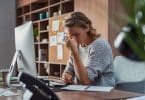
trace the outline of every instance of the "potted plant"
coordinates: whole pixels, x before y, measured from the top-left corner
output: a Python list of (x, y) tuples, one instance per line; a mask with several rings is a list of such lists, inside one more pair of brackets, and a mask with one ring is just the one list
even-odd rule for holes
[(115, 43), (118, 43), (116, 42), (120, 41), (119, 44), (120, 42), (119, 46), (118, 44), (115, 45), (121, 53), (122, 54), (127, 57), (133, 60), (144, 61), (145, 61), (145, 40), (144, 42), (145, 38), (145, 0), (122, 0), (122, 2), (128, 14), (127, 16), (123, 15), (122, 17), (126, 18), (128, 23), (130, 23), (127, 26), (123, 27), (121, 31), (116, 39)]
[(39, 33), (38, 28), (34, 28), (33, 30), (34, 38), (37, 40), (35, 41), (39, 41)]

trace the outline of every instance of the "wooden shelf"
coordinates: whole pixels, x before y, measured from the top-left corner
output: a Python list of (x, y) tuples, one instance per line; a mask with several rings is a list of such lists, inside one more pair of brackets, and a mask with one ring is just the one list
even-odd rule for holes
[(46, 61), (36, 61), (34, 62), (39, 63), (48, 64), (48, 62)]
[[(39, 10), (42, 9), (40, 8), (45, 9), (45, 7), (48, 7), (48, 0), (40, 0), (37, 2), (31, 3), (31, 11)], [(43, 1), (43, 2), (42, 3), (42, 1)]]
[(49, 44), (49, 42), (43, 42), (45, 43), (41, 42), (36, 42), (33, 44), (38, 44), (36, 45), (41, 44)]
[(56, 6), (58, 6), (62, 3), (60, 2), (53, 4), (48, 7), (50, 8)]
[(49, 32), (49, 30), (42, 30), (38, 32), (41, 32), (39, 33)]
[(60, 63), (49, 61), (49, 64), (55, 64), (64, 65), (64, 63), (62, 63), (58, 62)]
[(46, 43), (41, 42), (39, 43), (40, 45), (49, 44), (49, 42), (44, 42)]
[(39, 61), (35, 61), (35, 63), (39, 63)]
[(27, 5), (29, 5), (31, 0), (18, 0), (16, 1), (17, 3), (17, 8), (23, 7)]
[(57, 4), (55, 3), (60, 3), (62, 1), (58, 0), (50, 0), (50, 5)]
[(43, 2), (48, 1), (46, 0), (30, 0), (31, 3)]
[(34, 24), (37, 23), (45, 21), (48, 21), (49, 19), (50, 18), (45, 18), (45, 19), (33, 21)]
[(33, 43), (37, 45), (40, 43), (38, 42)]
[(34, 14), (32, 13), (38, 13), (46, 11), (48, 11), (49, 7), (48, 6), (46, 7), (35, 10), (30, 13)]
[(37, 21), (33, 21), (33, 24), (39, 23), (40, 21), (38, 19)]
[[(50, 70), (49, 75), (49, 79), (51, 76), (51, 79), (60, 80), (60, 78), (65, 67), (66, 63), (65, 63), (62, 61), (67, 59), (65, 58), (58, 62), (58, 60), (54, 61), (54, 62), (50, 60), (50, 54), (51, 56), (50, 51), (52, 47), (50, 46), (49, 39), (51, 35), (52, 31), (50, 29), (52, 25), (52, 21), (55, 20), (60, 20), (60, 30), (56, 31), (59, 32), (63, 32), (63, 27), (62, 22), (64, 17), (62, 16), (65, 16), (69, 14), (74, 11), (74, 0), (29, 0), (29, 3), (25, 4), (25, 5), (18, 3), (20, 5), (17, 5), (17, 13), (16, 17), (17, 21), (17, 25), (24, 23), (24, 21), (28, 20), (32, 20), (33, 24), (33, 28), (35, 29), (35, 33), (37, 29), (38, 35), (35, 35), (34, 38), (35, 56), (35, 61), (38, 74), (39, 75), (47, 75), (45, 67), (47, 63), (49, 65), (47, 66)], [(67, 57), (68, 55), (66, 48), (64, 51), (65, 53), (64, 57)], [(55, 51), (51, 52), (51, 53), (56, 54), (56, 52)], [(45, 14), (45, 17), (41, 15)], [(56, 32), (55, 35), (57, 35)], [(18, 1), (21, 2), (20, 0)]]
[(61, 4), (73, 1), (74, 0), (62, 0), (61, 3)]
[(22, 15), (18, 16), (18, 18), (29, 15), (31, 15), (31, 13), (29, 12), (27, 13), (26, 13)]
[(49, 18), (45, 18), (45, 19), (40, 20), (40, 22), (47, 21), (49, 20)]

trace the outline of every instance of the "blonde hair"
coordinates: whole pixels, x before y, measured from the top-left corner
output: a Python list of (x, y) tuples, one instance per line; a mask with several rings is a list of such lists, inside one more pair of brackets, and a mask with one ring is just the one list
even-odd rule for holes
[(81, 12), (75, 12), (71, 14), (65, 21), (65, 27), (69, 27), (76, 26), (86, 29), (87, 28), (89, 28), (89, 31), (87, 33), (90, 38), (95, 39), (98, 37), (100, 37), (100, 34), (96, 34), (96, 29), (93, 28), (91, 20), (84, 14)]

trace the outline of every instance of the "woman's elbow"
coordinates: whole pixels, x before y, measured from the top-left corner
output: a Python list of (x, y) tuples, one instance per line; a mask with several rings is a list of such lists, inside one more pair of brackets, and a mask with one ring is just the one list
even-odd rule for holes
[(85, 81), (80, 84), (84, 85), (91, 85), (91, 81), (87, 80), (89, 81)]

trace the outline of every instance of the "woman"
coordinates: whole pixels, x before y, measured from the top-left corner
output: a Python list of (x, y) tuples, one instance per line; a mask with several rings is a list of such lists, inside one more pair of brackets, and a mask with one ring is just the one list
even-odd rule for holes
[(71, 15), (65, 22), (66, 32), (67, 30), (68, 37), (66, 40), (67, 48), (71, 51), (71, 55), (69, 59), (66, 67), (63, 73), (62, 78), (63, 82), (64, 82), (67, 84), (76, 84), (91, 85), (108, 86), (112, 86), (114, 85), (113, 66), (113, 58), (111, 49), (108, 43), (104, 40), (98, 37), (101, 35), (96, 35), (95, 30), (93, 29), (91, 21), (82, 13), (80, 12), (75, 12), (71, 14)]

